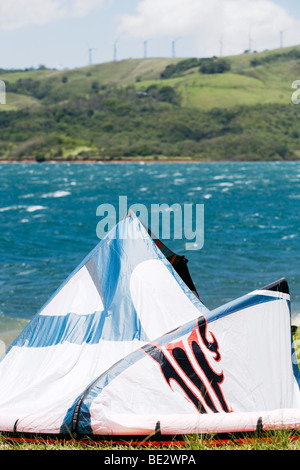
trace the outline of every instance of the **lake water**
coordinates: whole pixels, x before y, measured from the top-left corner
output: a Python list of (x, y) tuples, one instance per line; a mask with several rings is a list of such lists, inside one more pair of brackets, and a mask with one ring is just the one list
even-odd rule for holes
[(42, 306), (61, 283), (99, 241), (96, 230), (99, 220), (95, 213), (100, 204), (109, 203), (117, 207), (119, 196), (128, 196), (128, 204), (141, 203), (150, 208), (151, 204), (204, 204), (205, 217), (204, 245), (201, 250), (185, 251), (185, 240), (171, 240), (166, 243), (170, 248), (188, 258), (190, 271), (199, 293), (206, 306), (211, 309), (283, 277), (287, 278), (291, 291), (293, 317), (300, 313), (300, 238), (299, 228), (300, 200), (300, 163), (294, 162), (273, 163), (136, 163), (109, 164), (97, 163), (71, 164), (0, 163), (0, 340), (8, 342), (16, 335)]

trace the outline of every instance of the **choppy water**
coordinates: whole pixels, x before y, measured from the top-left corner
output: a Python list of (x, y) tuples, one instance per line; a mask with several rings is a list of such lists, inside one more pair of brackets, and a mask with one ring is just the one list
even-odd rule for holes
[(208, 308), (213, 308), (283, 277), (288, 279), (292, 297), (292, 309), (294, 315), (300, 312), (300, 236), (299, 229), (300, 207), (300, 162), (278, 163), (219, 163), (197, 164), (173, 163), (125, 164), (64, 164), (0, 163), (0, 340), (14, 336), (42, 306), (61, 283), (99, 241), (96, 234), (97, 223), (96, 210), (101, 203), (110, 203), (117, 207), (119, 196), (128, 196), (128, 206), (134, 203), (141, 203), (149, 207), (154, 203), (205, 204), (205, 242), (202, 250), (185, 252), (185, 240), (176, 240), (167, 242), (171, 249), (186, 256), (189, 260), (189, 268), (202, 299)]

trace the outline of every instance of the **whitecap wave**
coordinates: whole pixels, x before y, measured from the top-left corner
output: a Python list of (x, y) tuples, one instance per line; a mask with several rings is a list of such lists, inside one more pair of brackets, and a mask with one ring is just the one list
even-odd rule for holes
[(38, 205), (31, 205), (33, 206), (28, 206), (26, 209), (27, 212), (35, 212), (37, 211), (46, 209), (46, 207)]
[(57, 198), (66, 197), (70, 195), (71, 193), (68, 191), (58, 190), (58, 191), (47, 193), (41, 196), (43, 198)]
[(12, 206), (9, 206), (0, 208), (0, 212), (4, 212), (9, 211), (17, 210), (26, 208), (26, 206), (16, 205)]

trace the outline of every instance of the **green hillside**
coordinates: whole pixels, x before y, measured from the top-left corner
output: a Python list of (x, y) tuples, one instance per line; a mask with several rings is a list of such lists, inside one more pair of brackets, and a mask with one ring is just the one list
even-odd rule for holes
[(0, 70), (0, 79), (6, 83), (6, 105), (0, 105), (0, 160), (108, 160), (141, 159), (233, 160), (292, 160), (300, 158), (299, 134), (297, 118), (300, 108), (291, 102), (293, 81), (300, 79), (300, 45), (295, 47), (223, 58), (193, 59), (133, 59), (96, 65), (72, 70), (50, 70), (42, 66), (37, 70)]

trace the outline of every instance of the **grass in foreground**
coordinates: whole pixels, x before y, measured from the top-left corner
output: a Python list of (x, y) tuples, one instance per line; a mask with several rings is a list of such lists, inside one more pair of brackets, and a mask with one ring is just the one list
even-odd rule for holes
[(230, 436), (222, 440), (220, 437), (211, 435), (209, 436), (186, 436), (182, 437), (183, 441), (174, 441), (168, 444), (158, 443), (154, 440), (151, 445), (147, 439), (143, 443), (120, 441), (113, 443), (89, 440), (84, 441), (54, 440), (28, 440), (20, 438), (16, 440), (11, 439), (3, 434), (0, 437), (0, 450), (48, 450), (52, 451), (63, 450), (82, 451), (86, 450), (115, 451), (152, 450), (150, 451), (179, 451), (220, 450), (280, 450), (300, 450), (300, 434), (291, 431), (281, 430), (282, 431), (266, 432), (259, 436), (254, 434), (236, 437)]

